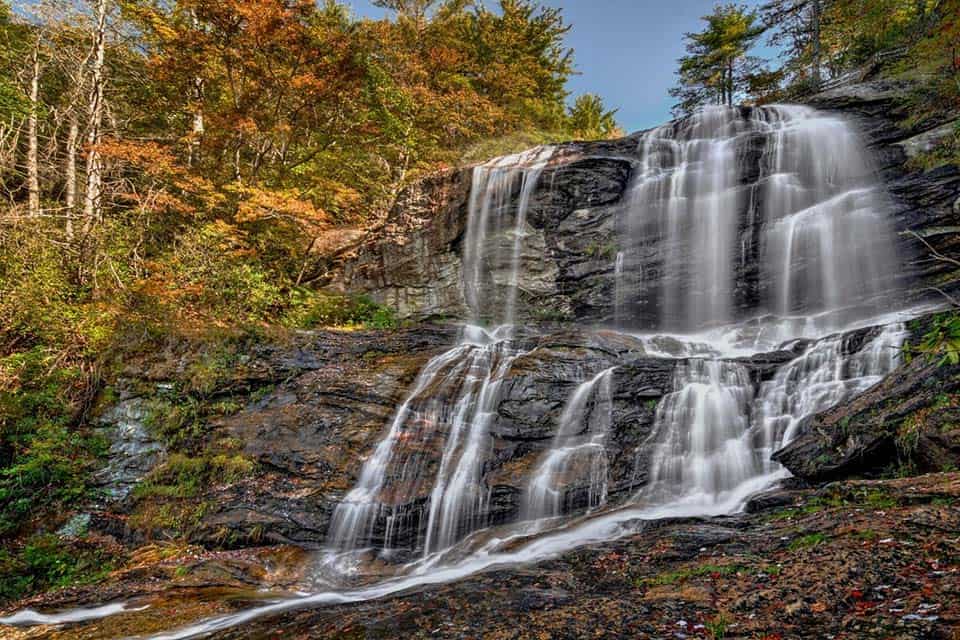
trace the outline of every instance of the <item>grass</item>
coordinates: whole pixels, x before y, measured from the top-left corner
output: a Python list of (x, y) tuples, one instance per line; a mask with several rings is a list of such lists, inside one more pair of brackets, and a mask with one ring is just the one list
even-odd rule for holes
[(709, 637), (715, 640), (720, 640), (725, 638), (731, 621), (725, 614), (720, 614), (710, 620), (705, 622), (704, 625)]
[(790, 551), (797, 551), (805, 549), (809, 549), (818, 546), (827, 540), (827, 536), (822, 533), (815, 533), (806, 535), (794, 540), (787, 546)]
[(659, 586), (677, 584), (692, 578), (711, 576), (727, 576), (734, 575), (747, 569), (744, 565), (737, 564), (725, 565), (715, 565), (709, 564), (695, 567), (689, 567), (668, 573), (660, 574), (651, 578), (639, 578), (634, 582), (637, 587)]

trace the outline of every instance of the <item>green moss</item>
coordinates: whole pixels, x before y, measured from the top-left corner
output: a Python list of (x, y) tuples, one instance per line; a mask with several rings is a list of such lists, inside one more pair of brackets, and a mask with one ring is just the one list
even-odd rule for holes
[(869, 529), (860, 530), (853, 533), (854, 537), (861, 540), (866, 542), (870, 542), (878, 540), (880, 536), (877, 532)]
[(731, 576), (747, 569), (741, 564), (717, 565), (708, 564), (694, 567), (690, 567), (668, 573), (660, 574), (651, 578), (641, 578), (634, 581), (637, 587), (661, 586), (680, 583), (692, 578), (710, 576)]
[(897, 500), (881, 489), (865, 489), (857, 494), (859, 501), (874, 509), (886, 509), (895, 508), (899, 504)]
[(788, 546), (789, 551), (796, 551), (815, 547), (821, 544), (827, 540), (827, 536), (822, 533), (812, 533), (793, 540)]
[(203, 416), (204, 411), (200, 401), (189, 396), (179, 396), (176, 401), (164, 398), (155, 398), (147, 402), (144, 423), (150, 433), (155, 437), (165, 443), (168, 448), (178, 450), (186, 448), (200, 439), (204, 435), (205, 431)]
[(168, 498), (190, 498), (198, 496), (202, 489), (211, 484), (232, 484), (255, 472), (255, 463), (241, 455), (230, 455), (222, 454), (209, 457), (191, 457), (181, 454), (173, 454), (145, 480), (134, 488), (133, 495), (134, 499), (144, 499), (157, 497)]
[(205, 498), (207, 488), (213, 485), (232, 485), (256, 473), (256, 464), (251, 460), (237, 453), (221, 453), (214, 455), (189, 456), (182, 454), (173, 454), (132, 491), (133, 511), (128, 524), (148, 537), (161, 532), (166, 536), (185, 537), (199, 524), (204, 516), (214, 505)]
[(590, 258), (598, 259), (613, 260), (616, 256), (618, 249), (616, 244), (612, 243), (597, 243), (586, 246), (583, 254)]

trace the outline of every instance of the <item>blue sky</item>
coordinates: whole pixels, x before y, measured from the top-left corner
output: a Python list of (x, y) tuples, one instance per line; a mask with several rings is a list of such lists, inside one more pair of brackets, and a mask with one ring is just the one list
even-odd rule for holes
[[(711, 12), (717, 0), (541, 0), (542, 4), (561, 8), (567, 23), (573, 25), (566, 42), (574, 50), (577, 69), (581, 74), (571, 79), (569, 89), (575, 94), (588, 92), (600, 94), (609, 107), (618, 109), (618, 119), (622, 127), (630, 132), (648, 128), (669, 120), (672, 101), (666, 92), (673, 85), (676, 60), (684, 53), (683, 33), (701, 29), (700, 17)], [(382, 17), (386, 12), (371, 5), (370, 0), (344, 0), (359, 16)], [(764, 0), (744, 0), (743, 4), (754, 6), (762, 4)], [(772, 58), (775, 53), (761, 49), (757, 53)]]

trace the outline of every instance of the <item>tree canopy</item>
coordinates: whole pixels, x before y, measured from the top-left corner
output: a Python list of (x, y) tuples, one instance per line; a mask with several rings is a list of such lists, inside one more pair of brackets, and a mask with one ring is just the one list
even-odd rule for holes
[(747, 54), (764, 32), (764, 28), (760, 25), (757, 13), (733, 4), (718, 5), (712, 14), (702, 17), (706, 24), (703, 31), (685, 34), (687, 55), (679, 59), (678, 84), (670, 93), (678, 102), (675, 111), (682, 114), (709, 103), (731, 105), (746, 94), (751, 77), (759, 70), (760, 60)]

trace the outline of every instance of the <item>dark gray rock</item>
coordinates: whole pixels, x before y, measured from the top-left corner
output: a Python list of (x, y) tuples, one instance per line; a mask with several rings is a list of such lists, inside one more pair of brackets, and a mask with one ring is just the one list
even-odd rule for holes
[(130, 398), (119, 403), (108, 409), (99, 419), (95, 432), (110, 444), (107, 464), (94, 475), (93, 480), (109, 500), (121, 500), (127, 496), (135, 485), (145, 477), (165, 455), (165, 447), (149, 433), (145, 423), (148, 415), (148, 402), (142, 398)]
[[(604, 322), (613, 320), (615, 258), (620, 250), (639, 257), (640, 263), (631, 269), (659, 286), (645, 289), (641, 298), (624, 300), (623, 313), (639, 326), (651, 327), (665, 320), (673, 327), (683, 326), (684, 318), (662, 318), (660, 298), (665, 290), (675, 293), (687, 284), (675, 274), (664, 274), (665, 249), (655, 219), (628, 233), (620, 228), (628, 183), (639, 158), (637, 135), (615, 141), (564, 143), (543, 173), (528, 210), (527, 249), (520, 262), (519, 313), (522, 320), (538, 322), (565, 320)], [(331, 268), (330, 285), (346, 291), (365, 291), (377, 301), (397, 307), (402, 317), (469, 316), (463, 294), (460, 253), (465, 232), (472, 169), (440, 174), (414, 186), (399, 199), (386, 226)], [(894, 229), (902, 234), (904, 294), (892, 304), (907, 304), (930, 299), (929, 284), (936, 283), (949, 292), (960, 288), (947, 263), (931, 259), (928, 247), (911, 234), (951, 226), (960, 186), (960, 169), (950, 166), (927, 172), (912, 168), (909, 159), (941, 138), (951, 125), (945, 122), (927, 122), (906, 130), (900, 125), (906, 115), (899, 99), (910, 86), (901, 82), (874, 81), (844, 86), (807, 98), (807, 104), (838, 113), (857, 124), (892, 195)], [(761, 135), (740, 137), (737, 150), (743, 211), (739, 231), (742, 253), (735, 272), (734, 310), (745, 316), (755, 314), (770, 287), (760, 270), (762, 217), (750, 214), (762, 206), (762, 189), (756, 188), (767, 140)], [(502, 309), (510, 276), (509, 264), (485, 264), (486, 290), (491, 291), (490, 307), (479, 312), (494, 319)], [(942, 254), (960, 258), (960, 234), (934, 234), (927, 240)], [(488, 238), (489, 243), (513, 247), (511, 234)], [(692, 257), (695, 246), (673, 247), (683, 256)]]
[[(883, 381), (859, 397), (815, 417), (800, 436), (772, 456), (799, 478), (812, 482), (821, 482), (857, 476), (875, 476), (898, 471), (898, 467), (913, 472), (945, 471), (960, 467), (960, 403), (956, 398), (960, 389), (960, 366), (941, 363), (939, 359), (920, 355), (902, 365)], [(914, 323), (916, 333), (921, 333), (929, 327), (930, 318)]]

